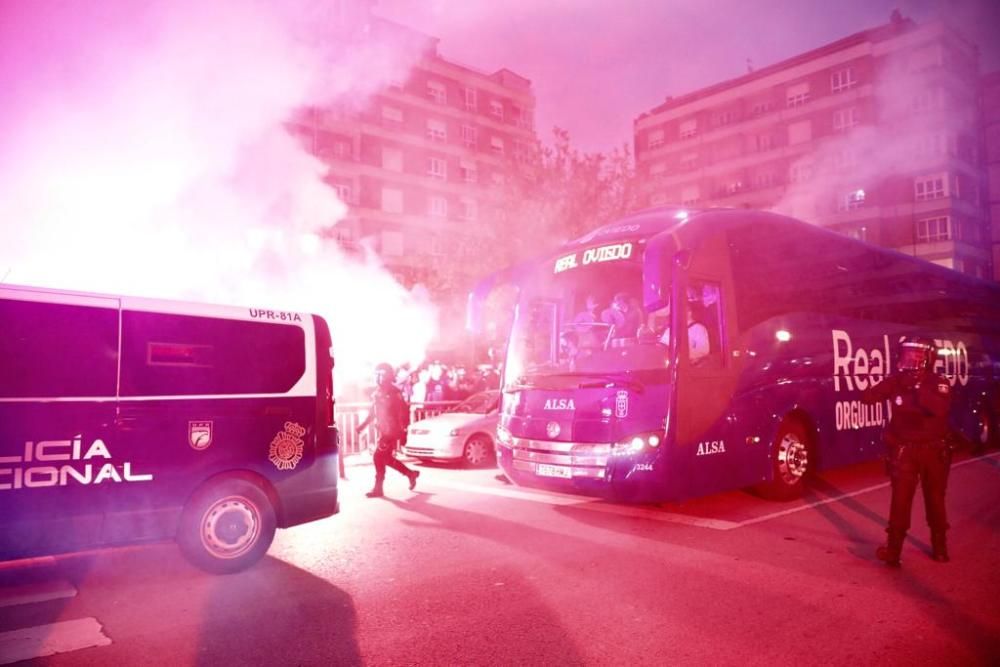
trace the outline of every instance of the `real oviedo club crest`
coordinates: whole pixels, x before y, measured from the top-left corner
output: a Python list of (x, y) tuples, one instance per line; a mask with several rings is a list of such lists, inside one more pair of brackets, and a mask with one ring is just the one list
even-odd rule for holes
[(306, 429), (297, 423), (285, 422), (283, 431), (278, 432), (270, 443), (269, 452), (269, 460), (275, 465), (278, 470), (293, 470), (302, 458), (304, 445), (302, 438), (306, 433)]

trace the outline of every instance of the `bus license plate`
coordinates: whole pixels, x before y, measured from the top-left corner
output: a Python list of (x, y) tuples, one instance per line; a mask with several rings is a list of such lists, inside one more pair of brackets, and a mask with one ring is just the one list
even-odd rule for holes
[(536, 474), (540, 476), (562, 478), (566, 478), (568, 479), (572, 477), (572, 472), (570, 468), (559, 466), (543, 464), (537, 464), (536, 469)]

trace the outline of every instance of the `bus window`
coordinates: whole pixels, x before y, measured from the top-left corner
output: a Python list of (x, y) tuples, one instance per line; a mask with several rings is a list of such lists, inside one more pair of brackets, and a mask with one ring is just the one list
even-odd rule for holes
[(117, 309), (0, 299), (0, 320), (3, 324), (3, 335), (0, 339), (0, 398), (46, 397), (113, 397), (116, 393), (118, 316)]
[(720, 283), (712, 281), (691, 280), (688, 289), (687, 331), (689, 361), (701, 367), (722, 367), (724, 358), (723, 341), (721, 291)]
[(297, 326), (159, 313), (124, 311), (123, 316), (123, 359), (121, 392), (123, 396), (146, 396), (224, 394), (274, 394), (288, 392), (305, 373), (304, 331)]

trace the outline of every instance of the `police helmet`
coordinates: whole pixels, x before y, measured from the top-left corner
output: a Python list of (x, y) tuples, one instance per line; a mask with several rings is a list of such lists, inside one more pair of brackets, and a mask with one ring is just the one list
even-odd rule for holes
[(901, 340), (898, 365), (900, 370), (909, 371), (929, 370), (933, 368), (937, 353), (937, 348), (932, 340), (921, 337), (908, 337)]
[(377, 373), (384, 372), (392, 376), (395, 374), (395, 370), (391, 364), (383, 362), (376, 365), (374, 371)]

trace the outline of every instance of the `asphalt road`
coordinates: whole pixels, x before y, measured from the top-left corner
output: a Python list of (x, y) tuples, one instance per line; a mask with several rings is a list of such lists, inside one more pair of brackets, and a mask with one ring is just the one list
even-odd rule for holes
[(919, 497), (900, 572), (875, 562), (873, 550), (882, 539), (889, 493), (877, 464), (864, 465), (822, 476), (802, 501), (779, 505), (737, 492), (659, 507), (628, 507), (510, 487), (494, 479), (495, 471), (425, 466), (416, 492), (409, 492), (404, 479), (389, 470), (385, 499), (365, 499), (372, 468), (350, 468), (339, 516), (281, 532), (264, 561), (245, 573), (220, 578), (189, 567), (171, 543), (0, 566), (0, 664), (20, 655), (16, 651), (63, 651), (36, 660), (45, 665), (515, 665), (998, 664), (1000, 651), (1000, 454), (976, 459), (957, 459), (949, 492), (952, 564), (933, 563)]

